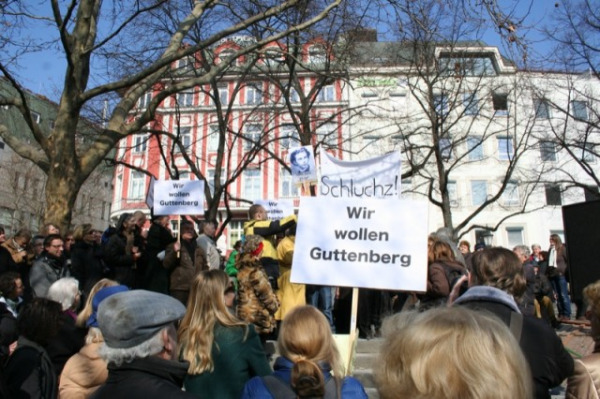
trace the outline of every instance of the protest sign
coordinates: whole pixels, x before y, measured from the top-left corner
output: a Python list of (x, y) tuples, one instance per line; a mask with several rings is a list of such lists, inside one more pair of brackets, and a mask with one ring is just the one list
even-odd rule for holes
[(316, 169), (312, 146), (308, 144), (307, 146), (299, 147), (290, 149), (288, 160), (291, 170), (293, 184), (312, 183), (317, 183), (317, 178)]
[(294, 214), (293, 200), (289, 199), (281, 199), (277, 200), (257, 200), (253, 203), (264, 207), (267, 213), (267, 219), (272, 220), (278, 220), (290, 215)]
[(157, 180), (154, 184), (154, 200), (153, 215), (171, 215), (200, 214), (204, 213), (204, 182), (197, 180), (173, 180), (161, 181)]
[(415, 291), (425, 291), (427, 278), (427, 203), (412, 200), (315, 197), (301, 197), (291, 279), (294, 283)]
[(321, 151), (321, 174), (319, 188), (319, 196), (323, 197), (344, 198), (400, 198), (401, 157), (399, 152), (392, 152), (382, 156), (362, 161), (342, 161), (335, 158), (326, 151)]
[(146, 197), (146, 203), (149, 208), (153, 208), (154, 200), (154, 185), (156, 180), (153, 175), (151, 177)]

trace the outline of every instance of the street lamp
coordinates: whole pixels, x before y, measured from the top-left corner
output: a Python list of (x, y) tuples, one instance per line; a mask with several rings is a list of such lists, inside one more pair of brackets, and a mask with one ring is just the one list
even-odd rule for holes
[(490, 247), (492, 245), (493, 239), (493, 234), (491, 231), (487, 230), (481, 235), (481, 237), (486, 247)]

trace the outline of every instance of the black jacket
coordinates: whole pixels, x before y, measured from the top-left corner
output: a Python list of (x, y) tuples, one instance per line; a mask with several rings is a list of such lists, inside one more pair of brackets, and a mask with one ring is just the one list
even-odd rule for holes
[[(529, 364), (533, 379), (534, 393), (534, 399), (550, 398), (549, 389), (559, 385), (574, 372), (574, 360), (565, 349), (560, 339), (552, 329), (541, 320), (531, 317), (523, 317), (523, 322), (520, 341), (520, 346)], [(511, 313), (517, 310), (516, 304), (508, 294), (495, 288), (489, 287), (476, 286), (471, 288), (455, 301), (455, 304), (477, 310), (486, 310), (500, 318), (503, 323), (510, 327)]]
[(157, 223), (152, 223), (148, 232), (146, 248), (148, 264), (144, 284), (144, 288), (157, 292), (169, 294), (169, 271), (164, 268), (161, 261), (157, 256), (161, 251), (165, 251), (168, 245), (176, 241), (171, 232), (171, 231)]
[(146, 358), (136, 359), (129, 363), (125, 363), (118, 367), (112, 364), (108, 366), (109, 374), (106, 383), (99, 388), (90, 398), (94, 399), (132, 399), (195, 398), (195, 396), (180, 390), (189, 365), (187, 362), (168, 361), (157, 357), (152, 356)]
[(82, 240), (78, 240), (73, 245), (71, 252), (71, 275), (79, 281), (79, 285), (87, 297), (92, 287), (101, 279), (105, 277), (105, 267), (102, 248), (98, 245), (90, 244)]

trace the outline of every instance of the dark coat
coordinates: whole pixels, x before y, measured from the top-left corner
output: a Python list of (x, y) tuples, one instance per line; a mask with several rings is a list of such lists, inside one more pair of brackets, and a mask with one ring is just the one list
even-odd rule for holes
[(84, 291), (86, 297), (88, 296), (91, 289), (98, 281), (105, 277), (105, 267), (102, 247), (88, 243), (82, 240), (78, 240), (73, 245), (71, 252), (71, 270), (72, 276), (78, 280), (80, 288)]
[[(523, 317), (523, 324), (519, 344), (529, 364), (533, 379), (534, 393), (534, 399), (545, 399), (550, 398), (549, 389), (559, 385), (574, 372), (574, 360), (565, 349), (560, 339), (552, 329), (542, 320), (530, 317)], [(505, 325), (510, 326), (511, 313), (517, 311), (517, 306), (510, 296), (502, 291), (492, 287), (475, 286), (471, 288), (455, 301), (456, 305), (465, 306), (472, 309), (489, 311), (498, 317)], [(507, 296), (511, 298), (506, 300)]]
[(0, 371), (9, 355), (9, 347), (18, 337), (18, 333), (16, 319), (5, 303), (0, 302)]
[(187, 372), (188, 363), (165, 360), (154, 356), (144, 358), (138, 358), (129, 363), (125, 363), (120, 366), (109, 364), (108, 368), (109, 372), (108, 379), (90, 398), (94, 399), (133, 399), (194, 398), (196, 397), (181, 390), (183, 380)]
[(57, 375), (46, 351), (39, 345), (21, 336), (18, 341), (18, 346), (9, 359), (5, 368), (5, 376), (9, 390), (11, 393), (11, 398), (18, 399), (54, 399), (58, 397), (58, 382)]
[(75, 325), (75, 319), (66, 312), (61, 315), (61, 321), (59, 333), (50, 339), (46, 348), (46, 350), (51, 359), (57, 374), (60, 375), (67, 360), (81, 349), (85, 343), (85, 337), (87, 333), (87, 329), (80, 328)]
[(105, 262), (110, 269), (114, 271), (115, 279), (122, 284), (133, 288), (135, 281), (134, 271), (136, 264), (133, 255), (126, 253), (127, 240), (125, 236), (119, 233), (115, 233), (110, 238), (104, 249), (104, 256)]
[(164, 268), (161, 260), (156, 256), (161, 252), (166, 250), (167, 246), (176, 240), (172, 235), (171, 231), (157, 223), (152, 223), (147, 236), (146, 248), (148, 264), (144, 284), (146, 288), (152, 291), (169, 294), (169, 272)]

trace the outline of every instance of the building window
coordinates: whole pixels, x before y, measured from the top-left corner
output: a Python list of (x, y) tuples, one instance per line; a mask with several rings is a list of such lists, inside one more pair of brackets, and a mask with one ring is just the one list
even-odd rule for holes
[[(233, 49), (224, 49), (219, 53), (217, 65), (218, 64), (225, 62), (229, 62), (233, 59), (235, 52)], [(237, 60), (231, 62), (231, 65), (234, 66), (237, 64)]]
[(513, 159), (514, 155), (513, 145), (512, 138), (508, 137), (498, 137), (498, 156), (499, 160), (509, 160)]
[(504, 115), (508, 115), (508, 94), (493, 92), (492, 95), (492, 99), (493, 107), (495, 114), (500, 116)]
[(264, 56), (264, 61), (266, 65), (272, 66), (276, 66), (284, 62), (284, 59), (282, 54), (280, 50), (276, 48), (270, 48), (265, 51)]
[(541, 160), (543, 161), (554, 162), (557, 160), (557, 156), (556, 145), (554, 142), (550, 141), (543, 141), (541, 142), (540, 143), (540, 152)]
[(535, 116), (539, 119), (546, 119), (550, 118), (550, 111), (548, 101), (545, 99), (535, 99), (534, 102)]
[(321, 88), (318, 94), (317, 101), (320, 102), (331, 102), (335, 101), (335, 93), (334, 86), (332, 85), (326, 85)]
[(141, 108), (146, 108), (150, 103), (152, 99), (152, 93), (150, 92), (148, 92), (143, 95), (140, 98), (138, 102), (138, 107)]
[(145, 175), (141, 172), (132, 170), (130, 175), (129, 196), (129, 200), (142, 200), (145, 196)]
[(552, 206), (558, 206), (562, 205), (561, 189), (559, 185), (553, 184), (546, 184), (545, 187), (546, 204)]
[(457, 189), (457, 185), (456, 181), (448, 181), (447, 184), (447, 190), (451, 208), (452, 207), (455, 207), (459, 205), (458, 200)]
[(248, 169), (243, 172), (244, 179), (243, 188), (244, 198), (248, 200), (254, 200), (262, 198), (262, 185), (260, 169)]
[(317, 135), (317, 139), (320, 143), (324, 144), (329, 147), (335, 147), (337, 144), (337, 125), (334, 123), (328, 122), (330, 123), (325, 123), (317, 127), (316, 131)]
[(218, 90), (219, 100), (221, 105), (227, 105), (229, 102), (229, 91), (227, 86), (223, 85), (224, 86), (218, 86)]
[(289, 92), (289, 102), (292, 103), (299, 103), (300, 101), (300, 97), (298, 92), (294, 87), (290, 87)]
[(281, 146), (286, 149), (288, 149), (300, 143), (300, 138), (298, 132), (293, 124), (285, 124), (280, 126), (280, 131), (279, 135)]
[(324, 63), (326, 60), (326, 53), (323, 47), (319, 45), (314, 45), (309, 48), (308, 53), (309, 62), (314, 63)]
[(133, 152), (136, 153), (142, 153), (146, 151), (147, 147), (148, 137), (144, 134), (133, 135)]
[(468, 159), (471, 161), (478, 161), (483, 159), (483, 151), (482, 138), (477, 136), (467, 137), (467, 141)]
[(523, 240), (523, 228), (521, 227), (507, 227), (506, 229), (508, 245), (509, 248), (512, 248), (518, 245), (523, 245), (524, 241)]
[[(186, 151), (187, 153), (187, 149), (191, 146), (192, 137), (191, 132), (191, 127), (180, 127), (179, 130), (179, 142), (182, 146), (185, 152)], [(178, 143), (174, 143), (175, 148), (173, 149), (177, 153), (181, 153), (181, 151), (180, 147)]]
[(181, 107), (189, 107), (193, 105), (193, 98), (194, 94), (193, 91), (184, 91), (177, 94), (177, 104)]
[(595, 201), (600, 200), (600, 194), (598, 186), (585, 186), (583, 190), (584, 190), (584, 197), (586, 202), (591, 201)]
[(475, 180), (471, 181), (471, 185), (472, 205), (478, 206), (484, 203), (487, 199), (487, 182), (484, 180)]
[(218, 150), (220, 134), (220, 130), (218, 125), (210, 125), (209, 127), (209, 131), (207, 139), (207, 150), (213, 152), (214, 152)]
[(257, 105), (262, 104), (263, 100), (263, 93), (261, 89), (260, 90), (258, 85), (247, 85), (246, 88), (246, 104), (253, 105)]
[(189, 71), (193, 69), (194, 67), (194, 61), (192, 57), (187, 56), (177, 61), (177, 69), (184, 71)]
[(444, 118), (448, 115), (449, 105), (448, 97), (444, 95), (434, 95), (433, 103), (436, 114), (439, 118)]
[(581, 152), (580, 160), (587, 163), (594, 163), (596, 159), (595, 147), (595, 143), (585, 142), (578, 142), (577, 145)]
[(573, 117), (579, 120), (587, 121), (588, 119), (588, 109), (587, 102), (585, 101), (573, 100), (575, 101), (571, 101), (571, 108)]
[(280, 173), (281, 194), (280, 194), (282, 198), (291, 197), (296, 197), (299, 195), (297, 186), (292, 183), (292, 177), (289, 171), (282, 169)]
[[(210, 192), (214, 195), (215, 191), (215, 169), (209, 169), (206, 177)], [(222, 169), (221, 173), (220, 180), (221, 187), (225, 184), (225, 180), (226, 176), (224, 176), (223, 171)]]
[(245, 128), (244, 137), (244, 149), (249, 150), (253, 148), (259, 148), (262, 136), (262, 125), (258, 124), (250, 123), (251, 124), (246, 124)]
[(509, 181), (506, 186), (502, 194), (502, 201), (505, 206), (516, 206), (520, 205), (520, 201), (519, 188), (517, 182), (513, 181)]
[(453, 148), (452, 144), (451, 139), (447, 138), (440, 138), (438, 144), (441, 157), (444, 161), (447, 161), (453, 158), (452, 153)]
[(463, 96), (464, 113), (465, 115), (474, 116), (478, 115), (479, 111), (479, 107), (478, 100), (476, 93), (465, 93)]
[(41, 122), (41, 114), (37, 112), (33, 111), (31, 111), (31, 116), (34, 122), (37, 122), (35, 123), (40, 124)]

